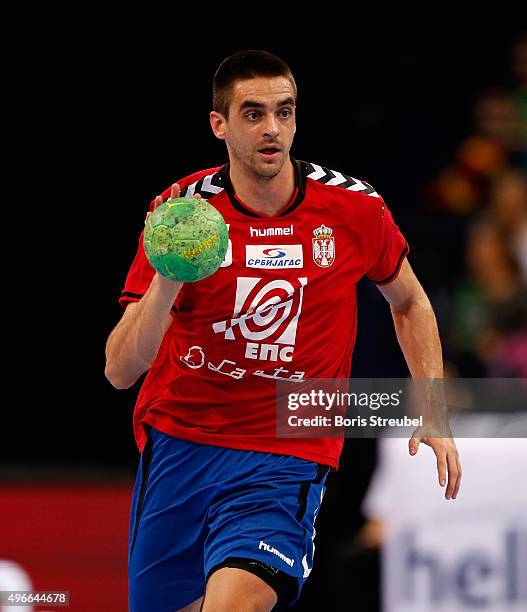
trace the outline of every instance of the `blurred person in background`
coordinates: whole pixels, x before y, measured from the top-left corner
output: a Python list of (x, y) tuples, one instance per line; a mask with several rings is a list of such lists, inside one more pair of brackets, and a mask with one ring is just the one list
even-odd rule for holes
[(504, 90), (491, 88), (476, 101), (474, 112), (474, 131), (460, 143), (455, 152), (453, 162), (441, 171), (429, 187), (429, 204), (433, 210), (449, 213), (462, 218), (476, 213), (485, 207), (490, 187), (494, 179), (509, 168), (511, 164), (522, 159), (525, 151), (525, 126), (518, 97)]
[[(510, 80), (497, 86), (487, 86), (474, 103), (472, 131), (454, 148), (451, 160), (425, 188), (426, 209), (434, 229), (421, 251), (429, 251), (428, 281), (431, 267), (440, 266), (436, 286), (429, 288), (441, 328), (445, 331), (445, 376), (486, 377), (527, 377), (527, 128), (527, 37), (524, 33), (512, 46)], [(520, 513), (518, 501), (503, 478), (510, 472), (510, 459), (503, 460), (509, 453), (517, 462), (525, 446), (525, 440), (460, 440), (471, 449), (472, 472), (488, 459), (490, 468), (483, 470), (487, 481), (492, 481), (492, 473), (502, 473), (499, 481), (503, 494), (473, 481), (465, 515), (455, 522), (450, 515), (442, 526), (443, 510), (438, 503), (429, 526), (419, 497), (424, 493), (419, 486), (405, 495), (406, 478), (401, 479), (402, 467), (393, 457), (402, 440), (384, 439), (379, 441), (380, 466), (376, 469), (364, 509), (367, 520), (348, 547), (347, 563), (340, 575), (339, 584), (343, 590), (351, 567), (370, 568), (381, 551), (383, 568), (383, 610), (420, 610), (431, 609), (458, 610), (477, 606), (495, 610), (513, 609), (502, 602), (493, 605), (477, 591), (492, 595), (499, 571), (490, 570), (490, 555), (485, 562), (491, 575), (474, 577), (472, 582), (461, 574), (453, 585), (447, 584), (452, 577), (455, 581), (456, 547), (460, 550), (459, 559), (475, 561), (478, 547), (492, 549), (510, 512)], [(395, 527), (402, 523), (410, 529), (422, 530), (411, 547), (389, 538)], [(514, 569), (503, 565), (509, 584), (514, 584)], [(493, 504), (496, 510), (486, 515), (477, 508)], [(430, 588), (430, 609), (423, 606), (426, 588)], [(412, 594), (414, 601), (399, 601), (395, 595), (403, 589), (402, 600)], [(454, 592), (466, 601), (454, 608)], [(428, 549), (420, 550), (419, 538), (428, 539)], [(496, 525), (477, 526), (492, 517), (496, 520)], [(494, 461), (493, 447), (500, 455), (498, 462)], [(440, 567), (447, 556), (452, 565)], [(442, 576), (433, 575), (435, 570), (445, 570)], [(381, 609), (373, 602), (367, 609)], [(411, 589), (421, 589), (420, 597)], [(465, 585), (471, 593), (462, 593)], [(396, 550), (398, 559), (390, 555)]]
[(527, 178), (522, 172), (515, 170), (507, 170), (496, 179), (491, 188), (489, 202), (491, 214), (495, 222), (500, 229), (520, 269), (524, 284), (527, 285)]
[[(441, 326), (447, 330), (445, 350), (450, 367), (460, 376), (525, 376), (527, 355), (526, 335), (527, 325), (527, 182), (525, 172), (527, 165), (527, 36), (522, 34), (512, 46), (511, 55), (510, 79), (507, 86), (487, 87), (474, 104), (472, 133), (463, 139), (455, 150), (452, 163), (445, 167), (427, 187), (426, 196), (429, 211), (435, 213), (438, 235), (430, 241), (432, 252), (444, 248), (445, 240), (449, 245), (442, 260), (442, 286), (437, 290), (435, 306)], [(466, 244), (464, 251), (456, 245)]]
[(467, 277), (457, 285), (453, 292), (447, 343), (451, 348), (461, 376), (500, 376), (504, 377), (527, 376), (527, 291), (522, 281), (519, 265), (501, 228), (487, 216), (474, 223), (469, 232), (466, 253)]
[(502, 173), (514, 168), (518, 170), (527, 171), (527, 34), (522, 34), (513, 45), (511, 55), (510, 80), (508, 86), (488, 87), (479, 95), (474, 104), (472, 133), (462, 139), (455, 151), (452, 162), (440, 172), (427, 188), (428, 205), (432, 210), (446, 212), (462, 217), (470, 216), (485, 207), (492, 182)]

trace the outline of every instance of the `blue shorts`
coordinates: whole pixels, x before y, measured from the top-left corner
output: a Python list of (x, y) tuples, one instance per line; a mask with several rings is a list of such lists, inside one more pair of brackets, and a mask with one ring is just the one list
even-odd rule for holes
[(204, 594), (206, 582), (210, 574), (221, 567), (240, 567), (259, 576), (276, 590), (281, 607), (291, 605), (297, 600), (301, 589), (312, 568), (315, 536), (314, 522), (320, 508), (329, 467), (295, 457), (203, 445), (173, 437), (151, 428), (148, 441), (142, 454), (133, 493), (129, 542), (129, 578), (130, 610), (134, 612), (172, 612), (189, 604)]

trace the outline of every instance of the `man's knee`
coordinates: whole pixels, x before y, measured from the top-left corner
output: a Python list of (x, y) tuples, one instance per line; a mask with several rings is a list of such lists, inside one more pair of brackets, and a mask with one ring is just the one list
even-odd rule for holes
[(223, 567), (212, 573), (207, 582), (202, 612), (268, 612), (273, 609), (277, 601), (277, 595), (273, 588), (260, 578), (252, 573), (242, 569), (229, 567)]

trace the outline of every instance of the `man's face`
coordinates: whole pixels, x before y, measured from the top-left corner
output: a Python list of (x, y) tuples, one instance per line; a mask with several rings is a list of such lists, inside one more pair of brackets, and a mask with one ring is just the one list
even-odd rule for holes
[(239, 81), (234, 84), (229, 110), (228, 120), (218, 113), (211, 112), (211, 124), (216, 137), (225, 140), (231, 160), (237, 161), (261, 178), (271, 178), (277, 175), (287, 160), (296, 128), (294, 90), (290, 81), (284, 77), (259, 77), (254, 79)]

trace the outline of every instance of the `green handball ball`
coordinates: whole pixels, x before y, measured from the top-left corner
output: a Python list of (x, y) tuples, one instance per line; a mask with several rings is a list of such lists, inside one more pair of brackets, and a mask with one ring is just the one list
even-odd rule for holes
[(204, 199), (190, 198), (170, 199), (157, 207), (150, 215), (146, 223), (143, 242), (146, 255), (153, 268), (162, 275), (174, 281), (193, 282), (204, 279), (211, 275), (219, 268), (225, 257), (228, 243), (228, 230), (222, 215)]

